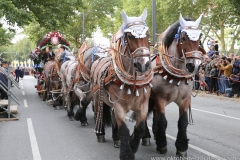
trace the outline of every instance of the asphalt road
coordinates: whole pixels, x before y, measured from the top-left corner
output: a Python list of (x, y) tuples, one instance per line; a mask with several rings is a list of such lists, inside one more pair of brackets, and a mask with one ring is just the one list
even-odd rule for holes
[[(97, 160), (117, 160), (119, 156), (119, 149), (114, 148), (111, 136), (111, 128), (106, 129), (106, 143), (98, 143), (94, 131), (94, 121), (91, 107), (88, 107), (87, 114), (89, 126), (82, 127), (79, 121), (69, 121), (65, 110), (54, 110), (52, 106), (47, 105), (37, 94), (35, 89), (36, 79), (30, 76), (26, 76), (20, 81), (21, 91), (14, 87), (12, 88), (13, 92), (19, 97), (21, 106), (18, 106), (18, 121), (0, 122), (0, 160)], [(207, 159), (209, 160), (223, 158), (227, 159), (240, 160), (240, 103), (205, 95), (205, 97), (201, 96), (192, 99), (192, 110), (194, 125), (189, 125), (187, 131), (189, 142), (189, 146), (188, 153), (189, 159)], [(176, 159), (175, 139), (177, 132), (178, 110), (176, 105), (173, 103), (166, 107), (166, 117), (168, 121), (167, 135), (168, 149), (167, 154), (161, 155), (156, 152), (156, 146), (152, 137), (151, 142), (151, 146), (147, 147), (143, 146), (139, 146), (139, 151), (135, 154), (136, 160)], [(128, 121), (127, 124), (131, 132), (132, 132), (135, 123)], [(151, 116), (148, 121), (148, 125), (151, 126)]]

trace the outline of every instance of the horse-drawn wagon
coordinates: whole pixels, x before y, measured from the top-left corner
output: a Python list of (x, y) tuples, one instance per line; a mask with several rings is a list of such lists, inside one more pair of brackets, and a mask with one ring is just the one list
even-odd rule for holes
[[(50, 65), (54, 69), (50, 68), (50, 72), (52, 73), (46, 75), (46, 72), (44, 75), (44, 66), (49, 63), (45, 63), (44, 58), (48, 53), (48, 48), (51, 47), (54, 49), (56, 49), (59, 44), (65, 46), (68, 50), (70, 45), (65, 39), (64, 39), (62, 34), (58, 32), (54, 31), (46, 34), (43, 39), (40, 39), (37, 45), (36, 49), (33, 50), (30, 54), (30, 58), (33, 60), (34, 64), (34, 77), (38, 80), (36, 85), (35, 86), (36, 90), (37, 88), (37, 92), (42, 98), (44, 100), (47, 98), (49, 98), (50, 91), (53, 89), (49, 83), (45, 83), (49, 80), (50, 83), (53, 82), (53, 73), (59, 84), (60, 82), (61, 84), (60, 79), (57, 73), (58, 72), (54, 73), (52, 72), (57, 70), (56, 69), (54, 64)], [(55, 61), (52, 61), (52, 63), (55, 63)]]

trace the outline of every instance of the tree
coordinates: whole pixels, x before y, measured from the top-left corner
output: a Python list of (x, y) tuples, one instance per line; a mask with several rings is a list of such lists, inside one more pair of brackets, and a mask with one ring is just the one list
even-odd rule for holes
[(82, 6), (82, 1), (80, 0), (50, 0), (52, 1), (46, 0), (40, 0), (42, 1), (35, 0), (31, 1), (27, 0), (3, 0), (5, 1), (0, 1), (0, 16), (2, 17), (4, 16), (9, 25), (13, 26), (16, 24), (21, 27), (27, 24), (29, 24), (29, 22), (37, 21), (40, 25), (40, 26), (44, 26), (46, 28), (51, 30), (55, 30), (65, 24), (61, 22), (69, 23), (68, 22), (68, 20), (71, 15), (74, 15), (79, 6)]
[(240, 16), (240, 1), (238, 0), (229, 0), (230, 3), (234, 9), (234, 12)]
[[(107, 17), (113, 15), (116, 7), (114, 7), (120, 3), (116, 0), (95, 0), (89, 1), (85, 0), (81, 3), (84, 5), (79, 7), (75, 11), (75, 13), (68, 17), (68, 21), (61, 21), (62, 25), (58, 25), (60, 26), (55, 30), (63, 34), (66, 40), (70, 42), (71, 46), (73, 45), (74, 47), (79, 48), (79, 47), (82, 42), (82, 26), (83, 28), (82, 14), (84, 11), (84, 37), (87, 38), (92, 38), (92, 34), (98, 26), (102, 29), (103, 28), (109, 28), (107, 23), (108, 23), (106, 16)], [(54, 30), (51, 30), (38, 24), (38, 22), (34, 22), (26, 27), (25, 26), (25, 31), (31, 40), (33, 40), (35, 43), (47, 33)], [(107, 4), (109, 5), (104, 5)]]
[(15, 54), (7, 54), (2, 56), (10, 62), (14, 60), (14, 59), (20, 61), (18, 62), (23, 62), (28, 60), (29, 59), (29, 55), (31, 51), (35, 46), (35, 44), (31, 42), (28, 38), (25, 38), (19, 41), (15, 44), (9, 46), (4, 49), (8, 52), (16, 53), (15, 52), (17, 53)]
[[(189, 17), (196, 20), (202, 12), (204, 15), (200, 24), (200, 28), (204, 34), (203, 38), (203, 42), (207, 39), (214, 39), (215, 36), (220, 42), (221, 46), (221, 50), (226, 51), (226, 46), (225, 44), (226, 38), (231, 39), (227, 42), (232, 44), (228, 45), (231, 46), (228, 52), (232, 51), (236, 40), (239, 36), (239, 28), (240, 20), (237, 14), (233, 11), (237, 10), (240, 11), (237, 7), (238, 7), (240, 2), (237, 0), (231, 0), (227, 1), (223, 0), (200, 0), (194, 1), (194, 3), (190, 0), (179, 0), (175, 1), (169, 0), (157, 0), (157, 12), (156, 17), (157, 29), (157, 33), (161, 33), (165, 31), (169, 26), (179, 19), (179, 15), (181, 12), (184, 17)], [(129, 16), (139, 16), (145, 7), (148, 9), (148, 17), (146, 22), (149, 27), (149, 31), (152, 31), (151, 27), (152, 21), (152, 5), (149, 1), (145, 1), (135, 0), (136, 1), (128, 0), (122, 0), (122, 4), (116, 10), (115, 14), (115, 18), (109, 19), (109, 24), (110, 22), (115, 25), (112, 27), (115, 33), (121, 25), (122, 21), (120, 13), (123, 8)], [(231, 28), (231, 36), (224, 32), (227, 28)], [(235, 2), (235, 7), (238, 9), (234, 9), (229, 1)]]
[(14, 33), (11, 32), (5, 29), (3, 29), (0, 25), (0, 46), (6, 45), (10, 45), (11, 43), (11, 38), (13, 38)]

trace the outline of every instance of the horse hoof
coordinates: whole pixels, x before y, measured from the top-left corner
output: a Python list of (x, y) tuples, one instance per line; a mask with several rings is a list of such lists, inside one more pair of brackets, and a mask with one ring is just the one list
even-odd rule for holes
[(75, 120), (73, 116), (69, 117), (70, 122), (71, 121), (74, 121)]
[(105, 138), (104, 135), (98, 135), (97, 137), (97, 141), (101, 143), (105, 142)]
[(135, 156), (133, 155), (134, 156), (129, 156), (120, 158), (120, 160), (135, 160)]
[(115, 148), (119, 148), (120, 146), (120, 140), (114, 140), (114, 146)]
[(81, 122), (81, 126), (88, 126), (88, 122), (86, 120), (85, 122)]
[(142, 141), (142, 145), (145, 146), (150, 146), (151, 145), (150, 140), (150, 138), (143, 138)]
[(187, 157), (187, 151), (182, 151), (184, 152), (177, 150), (176, 154), (178, 157), (185, 158)]
[(56, 106), (55, 108), (56, 110), (60, 110), (62, 109), (58, 106)]
[(156, 151), (161, 154), (165, 154), (167, 151), (167, 147), (162, 147), (164, 148), (160, 148), (159, 150)]

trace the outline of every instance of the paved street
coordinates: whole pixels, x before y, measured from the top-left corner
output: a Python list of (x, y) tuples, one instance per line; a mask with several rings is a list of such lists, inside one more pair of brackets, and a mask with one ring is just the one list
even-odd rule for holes
[[(66, 110), (55, 110), (45, 102), (38, 96), (34, 87), (36, 80), (31, 76), (26, 76), (20, 81), (21, 91), (14, 87), (12, 88), (13, 92), (19, 97), (21, 106), (18, 106), (18, 121), (0, 122), (0, 160), (90, 160), (117, 160), (119, 156), (119, 149), (114, 148), (111, 136), (111, 128), (106, 128), (106, 143), (98, 143), (95, 135), (93, 131), (95, 126), (91, 107), (88, 107), (87, 114), (89, 126), (85, 127), (81, 126), (79, 121), (69, 121)], [(189, 142), (188, 156), (192, 159), (209, 158), (220, 158), (240, 160), (240, 102), (232, 101), (225, 98), (220, 99), (210, 95), (198, 96), (192, 99), (192, 110), (194, 125), (189, 125), (187, 130)], [(166, 117), (168, 121), (167, 135), (168, 146), (168, 150), (167, 154), (161, 155), (156, 152), (156, 146), (152, 137), (151, 141), (152, 145), (148, 147), (140, 146), (138, 152), (135, 154), (136, 160), (151, 160), (171, 157), (173, 160), (176, 153), (175, 144), (175, 138), (177, 134), (178, 109), (176, 105), (172, 103), (166, 109)], [(135, 123), (128, 121), (127, 125), (132, 132)], [(151, 117), (149, 117), (148, 124), (151, 127), (152, 126)]]

